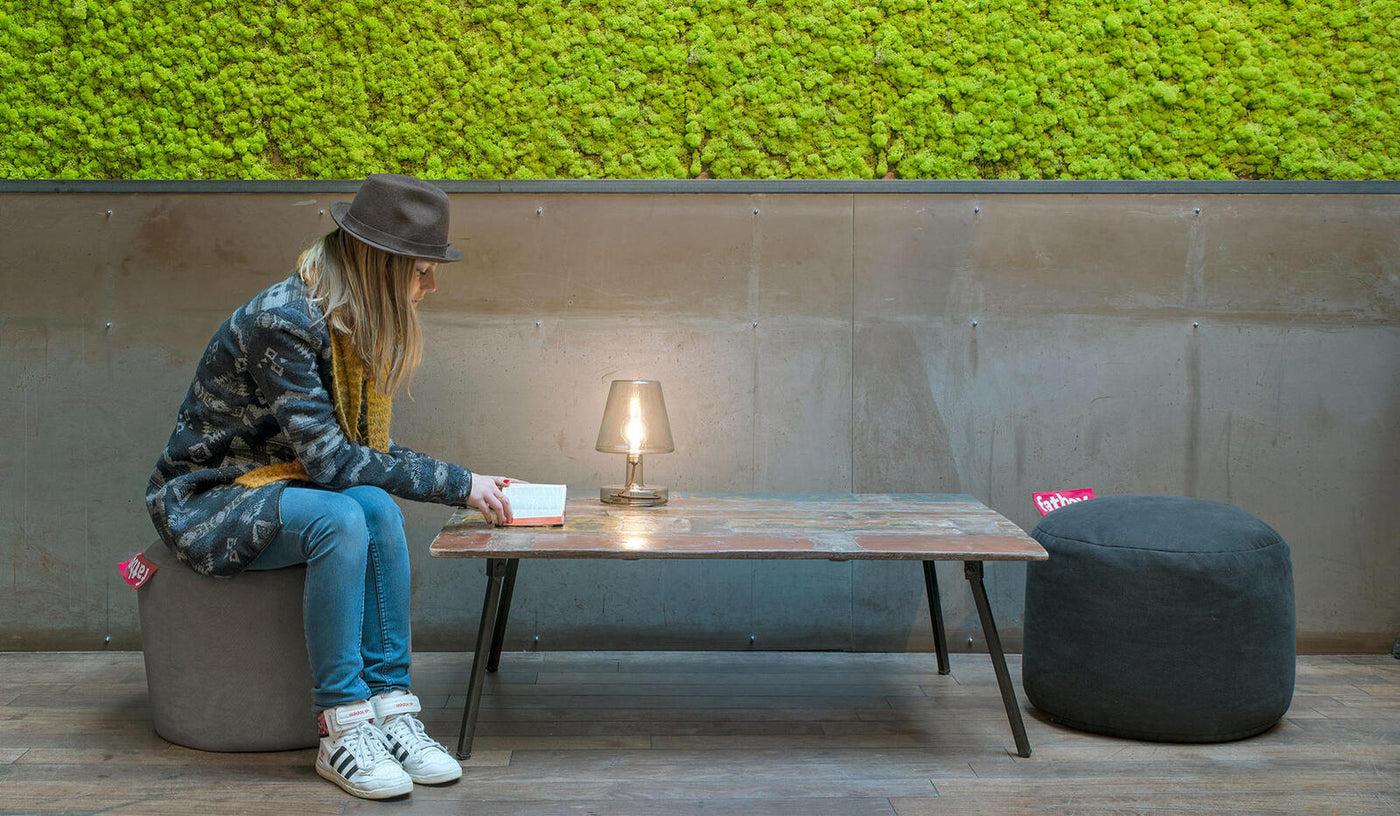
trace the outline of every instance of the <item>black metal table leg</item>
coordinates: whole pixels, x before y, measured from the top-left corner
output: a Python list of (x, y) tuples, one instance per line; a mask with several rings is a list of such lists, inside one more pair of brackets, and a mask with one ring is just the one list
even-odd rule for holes
[(1006, 711), (1017, 747), (1017, 754), (1022, 757), (1031, 756), (1031, 750), (1013, 687), (1005, 661), (1005, 657), (989, 604), (983, 580), (983, 564), (979, 561), (966, 561), (964, 565), (965, 576), (970, 584)]
[(939, 675), (946, 675), (950, 673), (950, 669), (946, 636), (939, 589), (935, 568), (935, 562), (925, 560), (923, 565), (927, 597), (930, 611), (937, 658), (938, 671)]
[(456, 753), (458, 759), (469, 758), (482, 691), (486, 666), (489, 661), (489, 654), (492, 647), (491, 638), (494, 633), (494, 622), (498, 608), (504, 578), (508, 570), (509, 562), (516, 559), (488, 559), (487, 564), (488, 583), (484, 599), (477, 640), (472, 663), (467, 698), (464, 708), (462, 726)]
[(498, 671), (503, 641), (513, 594), (513, 590), (519, 565), (519, 559), (508, 559), (495, 625), (487, 671), (494, 672)]

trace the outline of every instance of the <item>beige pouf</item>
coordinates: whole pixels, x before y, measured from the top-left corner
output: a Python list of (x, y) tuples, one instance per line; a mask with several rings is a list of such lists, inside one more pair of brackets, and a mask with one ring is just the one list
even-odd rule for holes
[(139, 616), (148, 687), (155, 731), (167, 741), (202, 750), (227, 752), (288, 750), (312, 747), (318, 743), (312, 705), (312, 681), (304, 635), (302, 606), (305, 566), (244, 573), (233, 579), (202, 576), (179, 562), (161, 541), (148, 546), (144, 557), (159, 568), (138, 591)]

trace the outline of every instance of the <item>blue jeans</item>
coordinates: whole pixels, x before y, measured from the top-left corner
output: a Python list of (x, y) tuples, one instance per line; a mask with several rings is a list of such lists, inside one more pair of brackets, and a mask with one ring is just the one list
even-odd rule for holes
[(303, 563), (307, 566), (303, 610), (309, 660), (314, 680), (313, 701), (317, 711), (357, 701), (393, 689), (409, 689), (410, 637), (410, 564), (402, 514), (390, 495), (378, 487), (359, 486), (340, 491), (286, 486), (280, 499), (281, 532), (247, 567), (254, 570), (275, 569)]

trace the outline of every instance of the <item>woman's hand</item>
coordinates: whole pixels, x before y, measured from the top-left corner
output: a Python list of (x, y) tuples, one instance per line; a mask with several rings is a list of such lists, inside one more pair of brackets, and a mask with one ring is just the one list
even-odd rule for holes
[(514, 518), (509, 501), (504, 494), (504, 487), (514, 481), (518, 482), (522, 480), (478, 474), (473, 474), (471, 491), (467, 502), (468, 506), (481, 512), (489, 523), (498, 526), (508, 523)]

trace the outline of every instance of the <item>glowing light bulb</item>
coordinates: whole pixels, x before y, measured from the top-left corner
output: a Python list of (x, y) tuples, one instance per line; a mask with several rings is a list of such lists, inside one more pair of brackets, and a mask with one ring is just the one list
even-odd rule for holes
[(646, 436), (646, 429), (642, 421), (640, 401), (639, 397), (633, 396), (630, 401), (628, 421), (623, 430), (623, 435), (628, 443), (630, 453), (640, 453), (642, 444)]

